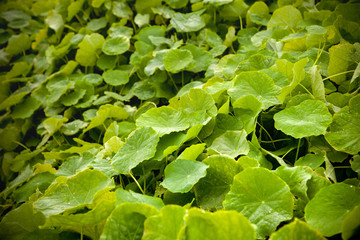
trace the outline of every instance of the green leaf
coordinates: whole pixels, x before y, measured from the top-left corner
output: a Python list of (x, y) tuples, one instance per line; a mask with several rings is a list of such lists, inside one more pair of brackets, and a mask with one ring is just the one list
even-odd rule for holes
[(121, 107), (115, 105), (105, 104), (100, 107), (96, 113), (95, 117), (91, 119), (90, 123), (86, 129), (84, 130), (87, 131), (98, 126), (102, 125), (107, 118), (113, 118), (121, 120), (127, 119), (129, 117), (129, 113), (127, 112)]
[(5, 49), (5, 52), (10, 55), (16, 55), (25, 51), (30, 48), (31, 44), (31, 40), (29, 36), (28, 35), (24, 33), (20, 33), (19, 35), (12, 35), (8, 41), (8, 44)]
[(205, 212), (199, 209), (193, 208), (188, 211), (186, 218), (186, 228), (183, 234), (183, 237), (190, 240), (201, 239), (207, 239), (211, 240), (222, 239), (227, 240), (234, 239), (255, 240), (255, 229), (251, 224), (248, 219), (241, 214), (235, 211), (218, 211), (214, 213), (209, 212)]
[(165, 171), (165, 178), (161, 185), (172, 192), (177, 193), (184, 193), (190, 191), (195, 184), (202, 178), (206, 176), (206, 170), (209, 166), (201, 162), (194, 161), (181, 159), (177, 159), (171, 163), (166, 166)]
[(20, 205), (21, 206), (7, 213), (2, 219), (0, 226), (0, 237), (6, 239), (12, 240), (13, 239), (23, 239), (24, 235), (28, 233), (36, 230), (38, 226), (44, 224), (45, 218), (43, 214), (39, 212), (34, 212), (33, 207), (31, 202)]
[(176, 239), (180, 231), (185, 225), (184, 216), (187, 210), (185, 208), (175, 205), (167, 205), (162, 208), (159, 215), (150, 216), (145, 220), (144, 227), (144, 234), (142, 238), (144, 240), (163, 240)]
[(58, 32), (62, 29), (64, 25), (64, 21), (61, 15), (62, 14), (57, 13), (53, 11), (52, 13), (48, 14), (48, 15), (45, 20), (48, 26), (56, 32)]
[(233, 0), (205, 0), (202, 2), (207, 3), (215, 6), (219, 6), (227, 4), (233, 2)]
[(188, 2), (188, 0), (165, 0), (165, 1), (170, 7), (174, 9), (178, 9), (186, 6)]
[(276, 174), (283, 180), (287, 183), (290, 188), (291, 192), (297, 197), (302, 199), (303, 200), (308, 201), (307, 191), (308, 189), (307, 183), (310, 178), (312, 177), (310, 169), (305, 167), (291, 167), (279, 166), (275, 171)]
[(98, 191), (108, 187), (113, 187), (114, 185), (113, 181), (104, 174), (97, 170), (93, 170), (87, 169), (70, 178), (61, 177), (57, 179), (57, 182), (52, 184), (45, 192), (45, 194), (34, 203), (35, 209), (41, 210), (44, 215), (47, 216), (58, 214), (68, 210), (83, 206), (87, 204), (92, 204), (94, 196)]
[(254, 96), (258, 100), (262, 103), (262, 109), (266, 109), (276, 104), (280, 104), (278, 96), (281, 92), (280, 87), (276, 86), (271, 78), (266, 74), (262, 72), (248, 71), (250, 72), (242, 72), (234, 78), (234, 87), (228, 90), (228, 93), (231, 97), (234, 102), (238, 99), (245, 96), (250, 95)]
[(107, 200), (101, 200), (96, 206), (96, 207), (85, 213), (81, 213), (66, 215), (53, 215), (49, 217), (43, 227), (71, 227), (80, 226), (82, 227), (87, 226), (91, 227), (99, 223), (104, 220), (110, 215), (114, 208), (114, 202)]
[(190, 124), (192, 126), (200, 124), (204, 124), (208, 122), (210, 117), (215, 117), (217, 113), (217, 109), (215, 105), (215, 102), (211, 96), (203, 90), (194, 88), (189, 90), (190, 91), (179, 98), (175, 97), (170, 100), (169, 106), (170, 106), (183, 112), (186, 117), (187, 117)]
[(156, 208), (144, 203), (125, 203), (118, 205), (112, 213), (107, 219), (102, 233), (100, 237), (101, 240), (110, 239), (129, 239), (140, 240), (142, 237), (144, 229), (144, 222), (147, 218), (158, 214), (158, 210)]
[(342, 231), (341, 229), (342, 235), (342, 239), (346, 240), (351, 239), (352, 239), (352, 237), (356, 238), (356, 236), (358, 233), (360, 225), (360, 217), (359, 219), (360, 213), (360, 205), (357, 205), (356, 207), (352, 209), (350, 213), (349, 212), (342, 223)]
[(23, 119), (28, 118), (41, 106), (41, 102), (36, 99), (35, 98), (30, 96), (23, 102), (15, 106), (15, 107), (12, 113), (12, 117), (15, 119)]
[(281, 93), (278, 98), (282, 102), (285, 100), (286, 96), (290, 94), (295, 88), (305, 77), (305, 73), (304, 69), (308, 61), (308, 58), (304, 58), (294, 63), (290, 62), (287, 60), (283, 59), (276, 61), (276, 63), (271, 69), (282, 73), (290, 80), (290, 84), (281, 88)]
[(154, 207), (160, 211), (164, 206), (162, 199), (137, 193), (134, 192), (130, 190), (130, 191), (123, 190), (121, 189), (117, 189), (115, 193), (116, 193), (116, 205), (118, 205), (124, 203), (140, 203), (147, 204), (153, 207)]
[(104, 42), (105, 41), (103, 36), (97, 33), (93, 33), (89, 35), (86, 35), (83, 39), (79, 44), (79, 49), (78, 49), (75, 57), (76, 61), (80, 63), (81, 65), (86, 67), (89, 66), (94, 66), (99, 55)]
[(120, 18), (125, 18), (130, 19), (132, 17), (133, 13), (131, 9), (126, 2), (122, 2), (117, 1), (113, 2), (112, 3), (113, 7), (112, 9), (112, 13), (116, 16)]
[(332, 123), (330, 126), (330, 130), (325, 134), (325, 138), (329, 144), (337, 150), (346, 152), (352, 154), (357, 154), (360, 150), (360, 127), (358, 122), (360, 115), (360, 94), (350, 99), (349, 105), (343, 108), (338, 112), (334, 114)]
[(323, 100), (324, 102), (325, 98), (325, 88), (323, 80), (320, 73), (316, 66), (310, 67), (309, 74), (311, 82), (311, 86), (313, 95), (316, 99)]
[(190, 146), (185, 149), (184, 150), (178, 157), (178, 159), (183, 159), (196, 161), (197, 157), (204, 151), (206, 144), (204, 143), (200, 143), (202, 144), (194, 144)]
[(351, 161), (350, 162), (352, 170), (357, 173), (360, 174), (360, 157), (359, 155), (355, 155), (357, 156), (354, 156), (353, 160)]
[(360, 204), (360, 190), (356, 187), (342, 183), (336, 183), (329, 186), (322, 188), (315, 196), (307, 205), (305, 209), (305, 218), (308, 223), (313, 227), (319, 230), (324, 236), (329, 237), (342, 232), (342, 223), (351, 210), (356, 206)]
[(101, 29), (106, 27), (107, 23), (107, 19), (104, 17), (100, 17), (102, 18), (94, 19), (90, 20), (87, 24), (86, 28), (87, 28), (92, 31), (95, 32)]
[(325, 240), (325, 239), (321, 234), (321, 233), (316, 230), (311, 228), (308, 224), (296, 218), (293, 222), (284, 226), (270, 236), (269, 240), (300, 240), (304, 239), (321, 240)]
[(181, 112), (170, 107), (166, 106), (163, 106), (159, 108), (154, 108), (149, 110), (145, 113), (140, 116), (136, 121), (136, 125), (139, 127), (151, 127), (158, 133), (160, 137), (168, 133), (182, 131), (189, 128), (189, 123)]
[(140, 13), (135, 16), (134, 21), (140, 28), (146, 25), (149, 25), (150, 23), (150, 15), (148, 14), (140, 14)]
[(157, 143), (159, 142), (159, 137), (155, 130), (149, 127), (142, 127), (144, 128), (139, 128), (133, 132), (133, 134), (129, 136), (125, 143), (115, 155), (112, 160), (112, 165), (116, 171), (123, 174), (130, 173), (131, 169), (135, 167), (140, 163), (144, 161), (149, 159), (155, 155)]
[(67, 159), (59, 168), (56, 174), (58, 176), (65, 176), (67, 177), (76, 175), (77, 173), (87, 169), (90, 164), (96, 158), (90, 153), (86, 152), (81, 156), (74, 156)]
[[(152, 43), (150, 39), (149, 38), (150, 36), (161, 37), (165, 37), (165, 28), (164, 28), (160, 26), (149, 26), (151, 27), (146, 27), (140, 30), (140, 31), (136, 36), (138, 40), (150, 45), (152, 45)], [(141, 47), (135, 45), (136, 48)], [(145, 48), (145, 46), (142, 47)]]
[(188, 44), (181, 48), (182, 49), (189, 50), (191, 53), (193, 57), (193, 61), (197, 62), (195, 63), (197, 64), (193, 67), (189, 69), (189, 71), (197, 73), (202, 71), (206, 71), (209, 66), (211, 63), (212, 59), (213, 59), (211, 54), (207, 51), (203, 49), (192, 44)]
[(310, 154), (310, 153), (306, 155), (305, 156), (300, 158), (295, 162), (294, 166), (308, 166), (312, 168), (313, 170), (319, 167), (324, 163), (325, 159), (325, 155), (323, 154)]
[(66, 135), (74, 135), (80, 131), (80, 129), (86, 128), (85, 127), (89, 124), (78, 119), (77, 119), (73, 121), (68, 123), (64, 123), (61, 128), (61, 132)]
[(328, 74), (330, 75), (330, 79), (337, 84), (341, 84), (342, 82), (346, 80), (346, 74), (340, 74), (346, 71), (347, 71), (350, 65), (353, 61), (353, 57), (356, 51), (356, 48), (351, 44), (347, 42), (344, 42), (337, 45), (332, 46), (329, 50), (330, 56), (330, 58), (328, 66)]
[(102, 46), (102, 49), (105, 54), (110, 55), (117, 55), (125, 53), (130, 47), (130, 40), (128, 37), (122, 36), (116, 36), (118, 37), (113, 37), (106, 39)]
[(48, 172), (44, 172), (36, 175), (33, 177), (26, 183), (19, 188), (16, 189), (13, 193), (15, 198), (17, 202), (24, 202), (28, 200), (29, 200), (29, 198), (37, 189), (43, 193), (53, 181), (56, 178), (55, 175)]
[(205, 23), (203, 19), (201, 18), (197, 12), (183, 14), (183, 13), (176, 12), (171, 19), (170, 22), (175, 29), (179, 32), (191, 32), (198, 31), (205, 27)]
[(263, 238), (270, 235), (282, 221), (289, 220), (292, 218), (294, 201), (293, 197), (287, 184), (276, 175), (267, 169), (261, 168), (248, 168), (235, 176), (233, 184), (230, 191), (226, 196), (224, 203), (223, 203), (226, 210), (237, 210), (250, 220), (251, 223), (256, 224), (257, 228), (256, 230), (257, 238)]
[(268, 28), (283, 27), (290, 28), (288, 29), (294, 30), (298, 25), (301, 20), (302, 22), (302, 16), (300, 11), (296, 8), (290, 5), (289, 5), (282, 7), (275, 10), (272, 15), (267, 25)]
[(254, 26), (256, 26), (256, 24), (263, 25), (267, 25), (268, 22), (270, 18), (269, 9), (268, 5), (266, 3), (258, 1), (259, 2), (256, 2), (251, 6), (247, 12), (246, 16), (246, 20), (247, 28)]
[(157, 69), (161, 70), (165, 70), (165, 67), (163, 61), (163, 57), (167, 50), (165, 51), (160, 51), (153, 53), (155, 54), (154, 58), (150, 60), (144, 69), (145, 74), (148, 76), (150, 76), (154, 74)]
[(249, 151), (249, 146), (246, 139), (247, 135), (246, 131), (244, 130), (240, 130), (242, 131), (227, 131), (223, 134), (215, 139), (214, 140), (211, 145), (210, 148), (221, 154), (231, 156), (229, 157), (235, 158), (239, 156), (240, 155), (247, 155)]
[(330, 124), (332, 120), (331, 115), (328, 110), (326, 106), (322, 101), (316, 100), (306, 100), (298, 105), (287, 108), (279, 112), (274, 115), (275, 124), (275, 128), (282, 131), (287, 134), (295, 138), (299, 138), (319, 135), (324, 134), (327, 128)]
[(193, 55), (192, 57), (191, 51), (187, 50), (177, 49), (172, 49), (168, 51), (163, 55), (163, 62), (166, 70), (172, 73), (176, 73), (181, 71), (187, 68), (193, 60)]
[(213, 155), (202, 161), (209, 166), (206, 176), (204, 178), (200, 179), (195, 188), (196, 198), (198, 203), (200, 207), (207, 210), (220, 209), (222, 208), (222, 203), (225, 199), (225, 195), (230, 191), (230, 186), (232, 183), (235, 175), (241, 171), (237, 163), (234, 159), (227, 156), (217, 155)]
[(118, 86), (123, 85), (129, 82), (129, 77), (127, 73), (127, 72), (120, 70), (108, 70), (104, 72), (102, 76), (105, 82), (110, 85), (113, 86)]

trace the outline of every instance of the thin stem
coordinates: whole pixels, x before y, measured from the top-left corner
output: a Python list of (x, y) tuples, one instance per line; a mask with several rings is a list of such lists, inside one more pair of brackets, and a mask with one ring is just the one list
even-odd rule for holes
[(242, 18), (241, 16), (239, 17), (240, 21), (240, 29), (242, 30), (243, 29), (243, 25)]
[(263, 148), (261, 148), (262, 151), (276, 159), (280, 165), (284, 166), (288, 166), (290, 165), (286, 163), (283, 158), (279, 157)]
[(265, 128), (258, 122), (257, 123), (260, 127), (261, 129), (265, 131), (265, 132), (268, 136), (270, 139), (275, 150), (276, 148), (274, 142), (274, 141), (271, 136)]
[(347, 71), (335, 74), (323, 79), (323, 81), (324, 81), (333, 77), (345, 74), (350, 73), (356, 71), (354, 70), (350, 70), (348, 71)]
[(184, 71), (182, 71), (182, 88), (184, 85)]
[(298, 157), (299, 151), (301, 140), (301, 139), (300, 137), (298, 142), (296, 154), (295, 161), (297, 161)]
[(294, 150), (294, 148), (290, 148), (282, 157), (283, 158), (293, 150)]
[(144, 195), (146, 192), (146, 188), (147, 190), (146, 183), (146, 177), (145, 175), (146, 173), (143, 165), (142, 168), (144, 179)]
[(298, 84), (304, 89), (305, 89), (306, 92), (310, 95), (311, 95), (311, 96), (314, 100), (315, 98), (311, 92), (304, 86), (300, 83)]
[(288, 141), (292, 139), (287, 138), (289, 139), (278, 139), (271, 141), (266, 141), (260, 140), (260, 142), (268, 143), (277, 142), (284, 141)]
[(30, 151), (30, 149), (20, 142), (19, 142), (15, 140), (11, 141), (21, 146), (25, 149)]
[[(320, 51), (320, 54), (318, 50), (318, 52), (317, 57), (313, 65), (314, 67), (322, 54), (325, 47), (325, 43), (324, 41), (323, 47), (320, 49), (319, 47)], [(320, 43), (319, 44), (320, 46)]]
[(169, 77), (171, 80), (177, 92), (179, 91), (179, 90), (173, 78), (172, 79), (172, 75), (168, 72), (167, 72)]
[(143, 194), (145, 194), (145, 193), (138, 181), (136, 179), (131, 172), (130, 170), (129, 174), (135, 182), (138, 187)]
[(64, 24), (64, 28), (65, 27), (75, 32), (77, 32), (77, 30), (69, 25), (68, 24)]

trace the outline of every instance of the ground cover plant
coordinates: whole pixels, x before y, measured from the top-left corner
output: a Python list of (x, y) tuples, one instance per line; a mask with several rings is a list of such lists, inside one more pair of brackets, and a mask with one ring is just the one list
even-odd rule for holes
[(288, 239), (358, 239), (360, 222), (360, 192), (359, 185), (360, 163), (360, 96), (359, 92), (360, 58), (360, 1), (280, 0), (276, 1), (218, 0), (9, 0), (0, 2), (0, 148), (1, 154), (0, 239), (214, 239)]

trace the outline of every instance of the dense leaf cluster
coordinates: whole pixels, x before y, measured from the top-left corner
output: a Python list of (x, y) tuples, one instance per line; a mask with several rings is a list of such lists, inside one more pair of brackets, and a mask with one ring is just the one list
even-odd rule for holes
[(332, 238), (355, 239), (360, 227), (360, 93), (360, 2), (355, 0), (347, 1), (281, 0), (271, 1), (236, 0), (9, 0), (0, 2), (0, 102), (1, 206), (0, 239), (209, 239), (319, 239)]

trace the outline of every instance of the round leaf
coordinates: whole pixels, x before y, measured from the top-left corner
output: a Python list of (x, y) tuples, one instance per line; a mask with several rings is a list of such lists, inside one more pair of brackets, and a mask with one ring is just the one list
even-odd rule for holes
[(186, 222), (187, 226), (184, 234), (188, 240), (196, 240), (200, 239), (215, 240), (231, 240), (235, 239), (248, 240), (255, 240), (255, 232), (254, 228), (251, 224), (248, 219), (241, 214), (235, 211), (218, 211), (214, 213), (209, 212), (205, 212), (201, 210), (196, 208), (192, 208), (187, 212)]
[(167, 205), (161, 209), (160, 214), (152, 216), (146, 219), (144, 226), (144, 231), (143, 240), (162, 240), (177, 239), (178, 234), (185, 224), (184, 223), (184, 216), (186, 213), (186, 209), (182, 207), (175, 205)]
[(167, 106), (162, 106), (164, 107), (150, 109), (139, 117), (136, 122), (137, 126), (151, 127), (161, 136), (172, 132), (176, 132), (184, 130), (189, 127), (189, 123), (181, 112), (172, 108)]
[(194, 161), (181, 159), (177, 159), (171, 163), (166, 166), (165, 171), (165, 178), (161, 185), (166, 188), (172, 192), (177, 193), (184, 193), (190, 191), (193, 186), (202, 178), (206, 176), (206, 170), (209, 166), (201, 162)]
[(144, 128), (140, 128), (134, 131), (134, 133), (130, 136), (125, 143), (115, 155), (112, 160), (112, 165), (117, 172), (125, 174), (125, 173), (129, 173), (131, 169), (137, 166), (141, 162), (149, 159), (155, 155), (156, 149), (157, 144), (159, 140), (159, 137), (155, 131), (152, 128), (146, 127)]
[(332, 121), (331, 116), (326, 106), (322, 101), (318, 100), (306, 100), (298, 105), (288, 108), (279, 112), (274, 115), (275, 124), (275, 128), (282, 131), (286, 134), (290, 135), (295, 138), (299, 138), (320, 135), (324, 133), (331, 122)]
[(144, 226), (144, 222), (146, 218), (158, 214), (158, 210), (156, 208), (144, 203), (124, 203), (117, 206), (110, 216), (108, 217), (106, 222), (101, 236), (100, 237), (101, 240), (116, 239), (140, 239), (143, 234)]
[(287, 27), (291, 29), (295, 28), (299, 23), (301, 20), (302, 22), (302, 17), (301, 13), (298, 9), (291, 5), (287, 5), (287, 6), (282, 7), (275, 10), (267, 25), (269, 29), (270, 28), (281, 27), (279, 26)]
[(308, 223), (313, 227), (317, 229), (324, 235), (328, 237), (332, 236), (341, 232), (342, 230), (342, 223), (351, 210), (356, 206), (360, 204), (360, 188), (342, 183), (337, 183), (332, 185), (322, 188), (308, 204), (305, 208), (305, 218)]
[(164, 54), (163, 59), (164, 65), (166, 70), (172, 73), (176, 73), (179, 72), (183, 70), (193, 61), (193, 57), (190, 51), (188, 50), (175, 49), (171, 49)]
[(189, 32), (198, 31), (204, 27), (205, 27), (205, 23), (203, 19), (196, 13), (189, 13), (185, 14), (176, 12), (178, 13), (175, 13), (170, 22), (178, 32)]
[(257, 225), (257, 238), (263, 238), (271, 234), (281, 222), (292, 218), (294, 201), (293, 197), (287, 184), (280, 178), (269, 170), (262, 168), (248, 168), (235, 176), (230, 192), (226, 196), (224, 203), (225, 210), (236, 210), (240, 212), (252, 222), (252, 223)]
[(360, 94), (350, 100), (349, 107), (347, 106), (343, 108), (338, 112), (334, 115), (332, 124), (330, 126), (330, 131), (325, 134), (325, 138), (329, 143), (332, 146), (337, 150), (346, 152), (352, 154), (357, 154), (360, 150), (360, 126), (359, 122), (360, 116)]
[(346, 240), (351, 239), (352, 236), (355, 237), (359, 230), (360, 226), (360, 205), (358, 205), (347, 215), (342, 224), (342, 238)]
[(232, 158), (225, 156), (217, 155), (213, 155), (203, 161), (203, 163), (209, 165), (206, 176), (199, 181), (195, 189), (198, 203), (201, 208), (206, 209), (221, 209), (225, 196), (230, 190), (230, 185), (232, 184), (234, 176), (240, 171), (236, 161)]
[(231, 97), (234, 102), (240, 98), (248, 95), (252, 95), (256, 97), (262, 104), (262, 109), (266, 109), (276, 104), (280, 104), (278, 96), (281, 92), (280, 87), (276, 86), (271, 78), (266, 74), (262, 72), (252, 71), (248, 71), (246, 72), (242, 72), (234, 78), (235, 84), (234, 82), (234, 87), (228, 90), (228, 93)]
[(281, 228), (270, 236), (269, 240), (302, 240), (306, 239), (317, 240), (325, 240), (325, 239), (321, 234), (321, 233), (314, 229), (313, 229), (306, 223), (297, 219), (295, 219), (292, 223), (288, 224)]
[(113, 86), (119, 86), (128, 83), (129, 79), (127, 72), (120, 70), (109, 70), (105, 72), (104, 72), (102, 76), (105, 82), (110, 85)]
[(39, 210), (41, 210), (44, 215), (47, 216), (58, 214), (68, 209), (74, 208), (80, 205), (86, 204), (90, 204), (93, 202), (93, 198), (96, 193), (97, 192), (107, 187), (113, 187), (113, 181), (104, 174), (97, 170), (93, 170), (87, 169), (70, 178), (66, 178), (59, 180), (55, 183), (54, 183), (46, 190), (45, 194), (34, 203), (34, 207)]
[(108, 55), (116, 55), (121, 54), (125, 52), (129, 49), (130, 45), (130, 39), (124, 36), (118, 36), (112, 38), (106, 39), (102, 47), (103, 52)]
[(227, 155), (234, 158), (242, 154), (245, 155), (249, 152), (249, 146), (246, 139), (247, 135), (246, 131), (244, 130), (240, 130), (242, 131), (227, 131), (223, 134), (215, 139), (212, 144), (210, 148), (222, 154)]

